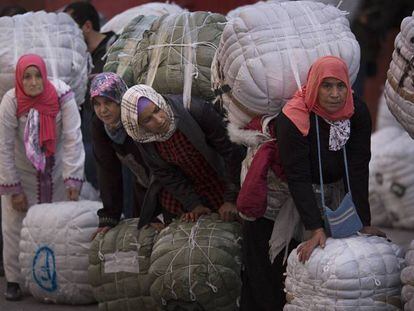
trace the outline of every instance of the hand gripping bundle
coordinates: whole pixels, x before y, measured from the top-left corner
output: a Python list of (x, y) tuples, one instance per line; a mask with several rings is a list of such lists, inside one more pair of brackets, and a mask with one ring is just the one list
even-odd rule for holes
[(401, 275), (401, 279), (403, 286), (401, 296), (404, 308), (402, 309), (405, 311), (409, 311), (414, 310), (414, 241), (412, 241), (407, 252), (405, 256), (406, 264), (407, 266), (402, 270)]
[(33, 296), (37, 299), (46, 302), (69, 304), (85, 304), (95, 302), (90, 284), (88, 280), (88, 253), (91, 242), (91, 236), (97, 230), (98, 224), (97, 210), (102, 207), (102, 203), (89, 201), (70, 201), (35, 205), (30, 207), (24, 220), (21, 235), (19, 260), (25, 285)]
[(400, 298), (401, 290), (400, 274), (404, 264), (403, 252), (401, 248), (382, 238), (374, 236), (356, 236), (344, 239), (336, 239), (328, 238), (324, 249), (316, 248), (307, 262), (303, 265), (298, 259), (297, 251), (293, 250), (288, 259), (286, 284), (287, 302), (284, 308), (285, 311), (332, 310), (341, 310), (345, 311), (362, 310), (388, 311), (401, 310), (401, 302)]
[(0, 99), (10, 89), (14, 88), (15, 78), (15, 67), (19, 57), (25, 54), (32, 53), (37, 54), (44, 58), (49, 76), (53, 80), (60, 79), (70, 86), (72, 90), (75, 94), (75, 98), (78, 105), (83, 103), (86, 92), (90, 57), (80, 29), (70, 16), (65, 13), (47, 13), (43, 11), (31, 12), (21, 15), (0, 18), (0, 42), (2, 42), (0, 49)]

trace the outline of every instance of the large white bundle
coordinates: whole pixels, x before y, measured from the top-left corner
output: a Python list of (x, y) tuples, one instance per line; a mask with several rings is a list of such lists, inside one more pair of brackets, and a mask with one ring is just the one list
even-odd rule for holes
[(400, 273), (404, 262), (402, 249), (396, 245), (382, 238), (374, 236), (356, 236), (345, 239), (334, 239), (328, 238), (324, 249), (318, 248), (314, 250), (309, 260), (304, 264), (299, 262), (296, 249), (292, 251), (288, 259), (286, 286), (288, 304), (284, 307), (284, 311), (295, 310), (340, 310), (344, 311), (363, 310), (389, 311), (401, 309), (400, 295), (401, 291)]
[(37, 12), (30, 12), (23, 15), (18, 15), (11, 17), (0, 17), (0, 99), (10, 89), (14, 87), (15, 79), (15, 66), (19, 57), (25, 54), (32, 53), (40, 55), (45, 60), (49, 77), (53, 79), (58, 79), (62, 80), (71, 87), (75, 94), (76, 102), (80, 105), (84, 101), (87, 85), (88, 65), (90, 58), (82, 33), (77, 25), (70, 16), (65, 13), (47, 13), (43, 11)]
[(404, 305), (404, 311), (410, 311), (414, 310), (414, 239), (410, 245), (405, 257), (407, 267), (403, 268), (401, 275), (401, 279), (403, 286), (401, 296), (402, 301)]
[(379, 100), (377, 118), (376, 127), (376, 131), (377, 131), (383, 128), (391, 126), (394, 127), (403, 128), (400, 124), (392, 114), (387, 106), (384, 93), (382, 93)]
[[(380, 130), (372, 135), (372, 157), (370, 163), (370, 202), (373, 200), (372, 208), (373, 224), (378, 225), (389, 225), (393, 227), (412, 229), (414, 228), (414, 163), (413, 159), (414, 149), (414, 142), (410, 137), (403, 129), (395, 127), (388, 127)], [(382, 206), (382, 212), (376, 209), (379, 205), (374, 202), (379, 202)]]
[(110, 20), (101, 28), (101, 32), (107, 32), (112, 31), (118, 34), (122, 32), (125, 26), (136, 17), (140, 15), (148, 16), (150, 15), (157, 16), (161, 16), (165, 14), (173, 14), (182, 12), (184, 9), (177, 5), (173, 3), (150, 2), (129, 9), (121, 13), (116, 15)]
[(102, 203), (89, 201), (74, 201), (35, 205), (31, 207), (23, 221), (21, 235), (19, 260), (26, 287), (35, 298), (46, 302), (73, 304), (83, 304), (96, 302), (88, 279), (89, 251), (91, 243), (91, 237), (98, 227), (98, 221), (97, 210), (102, 207)]
[(228, 111), (230, 121), (242, 127), (255, 115), (278, 113), (287, 100), (291, 98), (301, 84), (305, 82), (308, 71), (312, 63), (321, 56), (330, 55), (341, 57), (348, 64), (351, 80), (355, 80), (359, 68), (360, 54), (360, 48), (349, 27), (349, 23), (344, 12), (332, 6), (317, 2), (305, 1), (283, 2), (274, 1), (269, 3), (261, 2), (250, 6), (240, 11), (237, 18), (232, 19), (225, 27), (212, 67), (212, 77), (213, 89), (227, 91), (222, 97), (225, 107)]
[(414, 67), (412, 61), (414, 54), (414, 11), (413, 16), (405, 17), (401, 24), (401, 31), (396, 37), (394, 45), (395, 49), (392, 56), (392, 60), (388, 71), (386, 84), (385, 87), (385, 93), (387, 104), (390, 110), (395, 117), (408, 132), (412, 138), (414, 136)]

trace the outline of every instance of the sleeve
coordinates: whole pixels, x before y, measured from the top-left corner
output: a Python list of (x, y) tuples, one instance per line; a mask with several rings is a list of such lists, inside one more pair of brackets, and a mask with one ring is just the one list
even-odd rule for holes
[(0, 106), (0, 184), (0, 195), (15, 194), (23, 192), (15, 162), (15, 143), (18, 131), (18, 120), (16, 116), (16, 104), (12, 97), (8, 92), (3, 97)]
[(306, 229), (311, 230), (319, 228), (323, 228), (323, 221), (313, 190), (312, 185), (311, 168), (309, 143), (306, 137), (304, 137), (292, 122), (281, 112), (276, 121), (276, 132), (277, 142), (279, 146), (281, 161), (288, 181), (288, 185), (294, 202)]
[(63, 177), (66, 188), (73, 187), (80, 189), (84, 179), (84, 167), (85, 155), (80, 127), (80, 123), (81, 123), (79, 111), (75, 101), (73, 92), (71, 91), (60, 98), (60, 102), (62, 115), (62, 128), (63, 150), (62, 156), (63, 168)]
[(223, 119), (214, 108), (211, 103), (201, 101), (200, 99), (192, 98), (192, 103), (199, 105), (201, 114), (197, 113), (192, 113), (192, 114), (203, 131), (205, 135), (207, 143), (223, 158), (225, 166), (225, 177), (226, 187), (224, 195), (225, 201), (235, 203), (240, 189), (240, 182), (241, 164), (245, 156), (245, 152), (244, 147), (232, 143), (228, 135), (225, 123)]
[(366, 104), (355, 100), (357, 102), (354, 115), (351, 119), (351, 135), (347, 145), (347, 151), (352, 197), (357, 209), (358, 215), (359, 215), (364, 226), (369, 226), (371, 222), (370, 208), (369, 204), (368, 195), (369, 171), (369, 163), (371, 156), (371, 140), (370, 142), (372, 126), (370, 114)]
[(202, 201), (199, 195), (195, 192), (191, 183), (178, 167), (169, 164), (162, 160), (155, 149), (155, 145), (151, 142), (146, 144), (138, 144), (139, 147), (144, 160), (148, 166), (154, 178), (159, 181), (164, 188), (174, 195), (174, 197), (180, 201), (183, 205), (184, 210), (188, 212), (194, 209), (198, 205), (202, 204)]

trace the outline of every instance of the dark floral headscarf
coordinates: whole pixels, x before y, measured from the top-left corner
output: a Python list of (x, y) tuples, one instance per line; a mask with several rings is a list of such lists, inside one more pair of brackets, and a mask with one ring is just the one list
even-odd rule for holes
[(114, 73), (110, 72), (104, 72), (96, 75), (93, 79), (91, 83), (90, 90), (90, 96), (91, 102), (94, 97), (101, 96), (109, 99), (120, 105), (124, 94), (128, 88), (126, 84), (120, 76)]

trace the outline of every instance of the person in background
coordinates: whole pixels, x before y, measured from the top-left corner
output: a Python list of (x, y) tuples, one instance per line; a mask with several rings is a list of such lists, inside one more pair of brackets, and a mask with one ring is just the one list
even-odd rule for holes
[(116, 73), (104, 72), (95, 76), (91, 83), (90, 92), (90, 102), (93, 106), (95, 113), (92, 120), (92, 141), (94, 158), (96, 162), (98, 170), (98, 179), (101, 198), (103, 202), (103, 209), (98, 210), (99, 220), (99, 229), (96, 231), (104, 233), (119, 222), (121, 215), (123, 203), (123, 195), (122, 164), (128, 167), (134, 173), (135, 179), (134, 183), (135, 205), (132, 209), (134, 212), (132, 217), (138, 217), (141, 207), (149, 182), (149, 172), (141, 156), (139, 149), (132, 139), (127, 134), (121, 122), (121, 103), (122, 97), (127, 90), (126, 84)]
[(5, 273), (7, 284), (5, 296), (7, 300), (18, 300), (23, 296), (20, 287), (19, 244), (22, 221), (31, 205), (41, 203), (47, 203), (66, 200), (78, 200), (81, 186), (83, 181), (84, 163), (84, 152), (80, 127), (80, 117), (74, 95), (69, 86), (58, 79), (52, 82), (47, 79), (46, 64), (40, 56), (33, 54), (28, 54), (21, 56), (16, 65), (15, 88), (11, 89), (3, 96), (0, 106), (0, 193), (2, 197), (2, 229), (4, 245), (3, 253)]
[[(152, 174), (148, 194), (159, 193), (160, 203), (163, 209), (176, 216), (180, 216), (187, 221), (196, 221), (201, 215), (210, 214), (212, 210), (218, 212), (223, 220), (228, 221), (234, 220), (237, 213), (235, 204), (240, 184), (240, 168), (244, 153), (240, 147), (231, 143), (227, 135), (225, 125), (222, 118), (214, 109), (211, 103), (205, 102), (193, 97), (188, 111), (183, 105), (182, 96), (176, 95), (160, 95), (151, 87), (144, 85), (135, 85), (128, 90), (123, 97), (121, 107), (121, 119), (126, 131), (137, 143), (143, 157), (150, 169)], [(155, 204), (147, 194), (141, 213), (140, 226), (147, 224), (153, 212)]]

